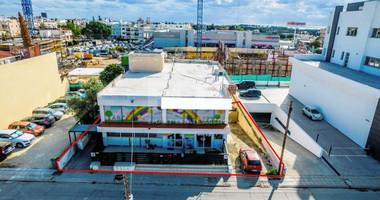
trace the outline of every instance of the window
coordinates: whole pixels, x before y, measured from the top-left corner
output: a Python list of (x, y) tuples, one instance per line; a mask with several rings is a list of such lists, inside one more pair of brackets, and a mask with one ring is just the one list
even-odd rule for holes
[(335, 54), (335, 50), (333, 50), (332, 55), (333, 58)]
[(331, 33), (330, 32), (330, 26), (328, 26), (327, 30), (327, 34)]
[(344, 50), (341, 55), (341, 58), (339, 59), (343, 60), (344, 56)]
[(380, 69), (380, 58), (366, 57), (366, 60), (365, 65), (373, 67), (378, 68)]
[(354, 27), (348, 27), (347, 30), (347, 34), (345, 35), (350, 36), (356, 36), (357, 34), (358, 28)]
[(336, 35), (339, 35), (340, 27), (339, 28), (338, 26)]
[(372, 37), (376, 38), (380, 38), (380, 28), (374, 28), (373, 30)]

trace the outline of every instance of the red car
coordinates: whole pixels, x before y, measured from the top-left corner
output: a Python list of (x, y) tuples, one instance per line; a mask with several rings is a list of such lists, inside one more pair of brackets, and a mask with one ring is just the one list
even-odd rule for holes
[(262, 167), (259, 155), (258, 154), (253, 148), (248, 148), (241, 148), (239, 151), (239, 155), (245, 171), (248, 172), (253, 172), (260, 173), (262, 169)]
[(8, 129), (16, 129), (25, 133), (29, 133), (34, 135), (37, 136), (41, 135), (45, 130), (43, 126), (37, 125), (36, 124), (31, 122), (19, 121), (20, 122), (15, 122), (9, 125)]

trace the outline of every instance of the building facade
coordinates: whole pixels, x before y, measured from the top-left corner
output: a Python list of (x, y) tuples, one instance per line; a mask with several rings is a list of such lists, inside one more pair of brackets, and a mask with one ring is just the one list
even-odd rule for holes
[(380, 53), (379, 49), (380, 43), (380, 1), (367, 1), (365, 2), (350, 3), (345, 8), (342, 6), (337, 6), (334, 13), (331, 13), (328, 24), (323, 47), (323, 53), (325, 60), (351, 69), (364, 72), (375, 75), (380, 76)]
[[(251, 31), (225, 31), (217, 30), (215, 31), (205, 31), (202, 35), (202, 45), (206, 47), (217, 47), (219, 42), (222, 41), (225, 45), (229, 47), (240, 48), (275, 48), (281, 45), (285, 45), (280, 42), (280, 35), (272, 35), (256, 33), (252, 33)], [(196, 46), (197, 37), (193, 29), (182, 30), (184, 29), (170, 29), (167, 31), (154, 31), (154, 47), (181, 47)]]
[(3, 17), (1, 18), (0, 19), (0, 31), (7, 35), (8, 39), (9, 39), (12, 37), (20, 37), (21, 35), (21, 31), (18, 20), (17, 18), (11, 18)]
[(198, 153), (203, 154), (209, 150), (223, 151), (224, 143), (229, 133), (228, 118), (229, 111), (232, 107), (232, 100), (225, 90), (230, 84), (224, 72), (217, 64), (176, 62), (172, 63), (164, 63), (164, 53), (137, 53), (130, 55), (130, 71), (116, 79), (98, 94), (98, 103), (100, 107), (101, 123), (98, 127), (98, 132), (102, 132), (103, 138), (103, 143), (106, 147), (118, 145), (141, 147), (145, 148), (149, 145), (175, 152), (185, 153)]
[(342, 6), (337, 6), (334, 13), (330, 14), (329, 24), (327, 28), (323, 51), (322, 55), (297, 55), (289, 60), (293, 63), (292, 76), (289, 93), (303, 104), (312, 106), (321, 110), (325, 120), (376, 158), (380, 159), (380, 59), (380, 52), (378, 48), (380, 45), (380, 36), (378, 31), (380, 26), (380, 1), (368, 1), (348, 4), (345, 8)]
[(111, 38), (116, 39), (120, 39), (129, 40), (137, 42), (142, 42), (147, 36), (146, 30), (147, 32), (148, 28), (143, 26), (137, 25), (133, 25), (129, 23), (126, 23), (120, 22), (115, 24), (114, 24), (111, 26), (112, 30)]

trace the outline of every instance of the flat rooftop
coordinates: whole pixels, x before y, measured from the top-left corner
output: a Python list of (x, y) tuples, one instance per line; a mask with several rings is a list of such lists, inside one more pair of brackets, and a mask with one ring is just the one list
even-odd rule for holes
[(228, 85), (229, 83), (225, 75), (217, 76), (212, 73), (220, 68), (216, 64), (196, 63), (183, 63), (179, 62), (177, 63), (165, 63), (163, 71), (159, 72), (136, 72), (128, 71), (123, 78), (116, 81), (112, 87), (106, 87), (101, 93), (102, 96), (151, 96), (174, 97), (194, 97), (201, 98), (199, 97), (212, 98), (226, 98), (227, 95), (222, 88), (222, 85)]
[(348, 68), (333, 63), (320, 61), (303, 61), (303, 62), (315, 67), (322, 69), (335, 74), (346, 78), (359, 83), (375, 88), (380, 90), (380, 77)]

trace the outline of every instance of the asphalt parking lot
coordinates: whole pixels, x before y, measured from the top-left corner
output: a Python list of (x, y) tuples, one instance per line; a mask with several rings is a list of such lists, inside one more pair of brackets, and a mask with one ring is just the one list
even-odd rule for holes
[(58, 122), (54, 123), (51, 127), (46, 129), (44, 133), (40, 136), (36, 137), (36, 140), (29, 147), (23, 148), (16, 148), (5, 160), (0, 163), (0, 167), (17, 168), (51, 168), (51, 158), (61, 155), (65, 149), (69, 147), (68, 131), (76, 122), (75, 118), (72, 115), (66, 114)]

